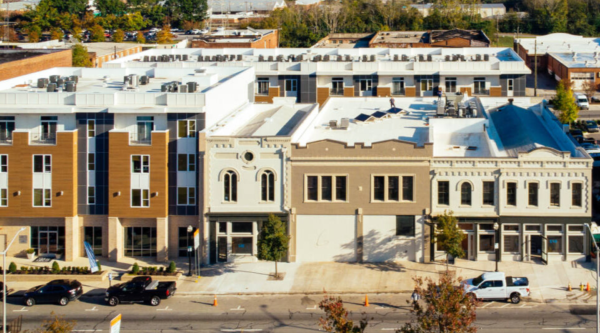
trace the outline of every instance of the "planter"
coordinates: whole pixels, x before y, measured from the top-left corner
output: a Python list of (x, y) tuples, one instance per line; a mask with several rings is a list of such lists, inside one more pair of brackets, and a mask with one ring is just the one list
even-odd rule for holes
[(66, 279), (77, 280), (81, 282), (97, 282), (106, 280), (109, 271), (102, 271), (101, 274), (81, 274), (77, 275), (71, 274), (51, 274), (50, 272), (41, 274), (6, 274), (7, 282), (48, 282), (52, 280), (62, 279)]
[(33, 260), (35, 257), (35, 252), (31, 253), (27, 253), (27, 257), (29, 260)]
[(131, 280), (136, 277), (141, 276), (149, 276), (154, 280), (165, 282), (172, 282), (177, 281), (183, 276), (183, 272), (178, 272), (174, 275), (169, 275), (165, 276), (161, 275), (138, 275), (126, 274), (122, 275), (120, 280), (124, 282), (130, 281)]

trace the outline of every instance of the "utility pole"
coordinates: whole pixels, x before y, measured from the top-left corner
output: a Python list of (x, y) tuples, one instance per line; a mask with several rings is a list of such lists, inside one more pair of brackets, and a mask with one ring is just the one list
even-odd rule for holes
[(538, 70), (537, 53), (537, 37), (535, 37), (534, 60), (534, 96), (537, 97), (538, 75), (537, 77), (537, 74)]

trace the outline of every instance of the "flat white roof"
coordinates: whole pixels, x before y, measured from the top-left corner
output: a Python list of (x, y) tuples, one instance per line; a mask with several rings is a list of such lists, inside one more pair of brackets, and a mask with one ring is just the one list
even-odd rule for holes
[(568, 68), (600, 68), (600, 50), (592, 53), (581, 53), (577, 52), (567, 53), (549, 53), (550, 56), (557, 60), (561, 63)]
[(557, 33), (531, 38), (520, 38), (515, 40), (515, 42), (521, 45), (526, 50), (528, 55), (535, 55), (537, 46), (537, 55), (542, 55), (550, 53), (571, 53), (575, 52), (582, 53), (589, 53), (600, 52), (600, 38), (594, 37), (589, 38), (581, 36), (573, 35), (562, 33)]

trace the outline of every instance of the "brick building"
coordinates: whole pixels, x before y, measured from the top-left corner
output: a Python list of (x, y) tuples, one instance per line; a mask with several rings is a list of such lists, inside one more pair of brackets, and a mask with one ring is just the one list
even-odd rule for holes
[(41, 50), (35, 49), (0, 49), (0, 80), (5, 80), (20, 76), (55, 67), (67, 67), (72, 65), (72, 53), (71, 49)]
[(216, 48), (220, 49), (225, 48), (277, 48), (279, 44), (279, 37), (277, 29), (256, 29), (248, 28), (244, 30), (228, 30), (220, 29), (205, 35), (196, 38), (191, 41), (191, 48)]

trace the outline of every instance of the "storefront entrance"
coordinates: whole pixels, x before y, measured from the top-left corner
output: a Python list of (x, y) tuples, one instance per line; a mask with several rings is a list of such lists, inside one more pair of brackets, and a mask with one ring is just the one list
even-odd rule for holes
[(65, 247), (65, 227), (43, 227), (31, 227), (31, 241), (30, 246), (35, 249), (36, 253), (41, 256), (50, 254), (63, 255)]
[(532, 261), (540, 261), (547, 265), (548, 260), (547, 243), (547, 238), (542, 235), (530, 235), (530, 253)]
[(475, 251), (474, 250), (474, 234), (471, 232), (467, 232), (465, 237), (462, 242), (462, 248), (464, 252), (464, 255), (460, 258), (462, 259), (473, 260)]
[(38, 247), (40, 255), (54, 253), (58, 253), (58, 231), (40, 231), (39, 234)]

